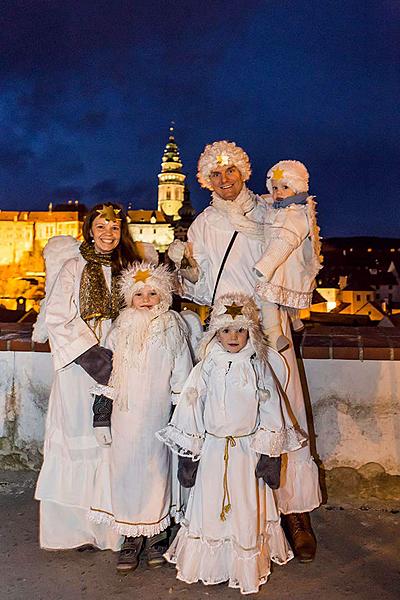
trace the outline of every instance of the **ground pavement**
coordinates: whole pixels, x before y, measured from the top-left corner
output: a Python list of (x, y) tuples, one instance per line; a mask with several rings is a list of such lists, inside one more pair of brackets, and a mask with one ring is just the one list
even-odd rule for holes
[[(238, 600), (242, 597), (238, 591), (230, 589), (225, 585), (207, 586), (200, 584), (188, 585), (175, 579), (175, 569), (169, 565), (151, 571), (143, 560), (135, 572), (122, 577), (115, 572), (116, 554), (109, 552), (80, 552), (76, 551), (48, 552), (40, 550), (37, 539), (38, 525), (38, 505), (32, 498), (35, 473), (0, 472), (0, 600), (207, 600), (211, 598), (218, 600)], [(396, 510), (377, 510), (364, 506), (364, 510), (325, 505), (313, 514), (313, 522), (319, 543), (315, 562), (303, 565), (294, 560), (284, 567), (275, 566), (269, 581), (254, 598), (260, 599), (286, 600), (398, 600), (400, 596), (400, 512)]]

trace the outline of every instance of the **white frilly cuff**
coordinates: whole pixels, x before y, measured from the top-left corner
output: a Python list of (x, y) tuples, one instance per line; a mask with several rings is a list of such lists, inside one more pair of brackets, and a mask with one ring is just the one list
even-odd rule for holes
[(192, 458), (193, 461), (198, 461), (200, 458), (202, 448), (204, 441), (204, 435), (198, 434), (189, 434), (177, 428), (176, 426), (169, 424), (168, 426), (162, 429), (155, 434), (157, 438), (169, 447), (171, 451), (179, 456)]
[(255, 452), (273, 457), (277, 457), (285, 453), (300, 449), (307, 438), (304, 432), (296, 430), (294, 427), (290, 427), (279, 432), (270, 431), (262, 428), (258, 429), (251, 439), (250, 448)]
[(94, 395), (103, 395), (110, 399), (115, 400), (115, 391), (113, 387), (107, 385), (97, 384), (90, 388), (90, 393)]

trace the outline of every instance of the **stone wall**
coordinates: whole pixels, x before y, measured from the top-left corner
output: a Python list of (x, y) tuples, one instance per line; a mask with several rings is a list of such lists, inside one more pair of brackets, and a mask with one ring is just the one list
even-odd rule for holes
[[(360, 328), (339, 328), (346, 332), (322, 328), (312, 335), (308, 332), (296, 340), (299, 362), (310, 418), (313, 452), (321, 470), (321, 483), (326, 501), (333, 503), (349, 503), (355, 505), (374, 504), (400, 507), (400, 353), (400, 332), (389, 331), (386, 335), (368, 327), (368, 332), (360, 332)], [(45, 416), (53, 373), (48, 345), (31, 343), (29, 327), (24, 331), (0, 331), (0, 467), (11, 469), (40, 468)]]

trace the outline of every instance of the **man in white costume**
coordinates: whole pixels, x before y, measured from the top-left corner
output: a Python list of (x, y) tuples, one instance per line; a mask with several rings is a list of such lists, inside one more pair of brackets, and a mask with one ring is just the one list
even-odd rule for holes
[[(265, 253), (264, 226), (267, 219), (267, 203), (248, 189), (245, 183), (251, 175), (250, 161), (246, 153), (232, 142), (219, 141), (207, 146), (199, 159), (197, 176), (201, 185), (212, 192), (212, 203), (195, 220), (189, 229), (187, 244), (177, 241), (170, 246), (169, 255), (178, 268), (181, 279), (183, 296), (200, 304), (211, 306), (219, 295), (235, 291), (253, 295), (258, 279), (255, 266)], [(276, 492), (279, 508), (284, 515), (289, 537), (296, 555), (302, 563), (312, 561), (315, 555), (316, 544), (308, 513), (319, 505), (321, 501), (317, 467), (310, 453), (310, 449), (308, 445), (286, 456), (283, 467), (281, 486)], [(302, 430), (308, 431), (305, 405), (294, 350), (292, 343), (284, 355), (287, 362), (290, 374), (287, 392), (291, 407)], [(287, 338), (291, 340), (289, 319), (286, 311), (281, 309), (282, 330)]]

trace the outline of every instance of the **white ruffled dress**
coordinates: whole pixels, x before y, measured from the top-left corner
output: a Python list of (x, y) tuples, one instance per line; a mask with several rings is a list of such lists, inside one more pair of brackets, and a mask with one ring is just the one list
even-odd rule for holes
[[(96, 474), (89, 518), (94, 523), (107, 525), (120, 534), (135, 537), (143, 535), (150, 537), (166, 529), (170, 523), (170, 516), (179, 517), (181, 495), (175, 495), (176, 485), (172, 491), (172, 460), (167, 448), (155, 437), (155, 433), (169, 422), (172, 408), (187, 379), (192, 367), (192, 358), (186, 338), (186, 326), (180, 316), (172, 311), (167, 311), (152, 321), (144, 355), (133, 363), (128, 374), (128, 410), (121, 410), (115, 398), (114, 402), (111, 423), (112, 442), (108, 452), (98, 466)], [(106, 345), (114, 350), (116, 345), (122, 339), (118, 327), (114, 327), (106, 341)], [(96, 390), (112, 397), (114, 390), (106, 386), (99, 386)]]
[(270, 368), (258, 360), (250, 343), (236, 355), (226, 351), (216, 342), (207, 357), (194, 368), (186, 384), (170, 424), (157, 434), (176, 454), (200, 461), (195, 485), (191, 491), (184, 520), (177, 535), (165, 556), (169, 562), (176, 564), (178, 579), (191, 583), (199, 581), (211, 585), (227, 581), (230, 587), (239, 589), (243, 594), (256, 593), (260, 585), (266, 582), (270, 572), (270, 563), (286, 564), (293, 556), (283, 532), (273, 491), (254, 475), (260, 453), (276, 456), (300, 447), (304, 436), (292, 427)]

